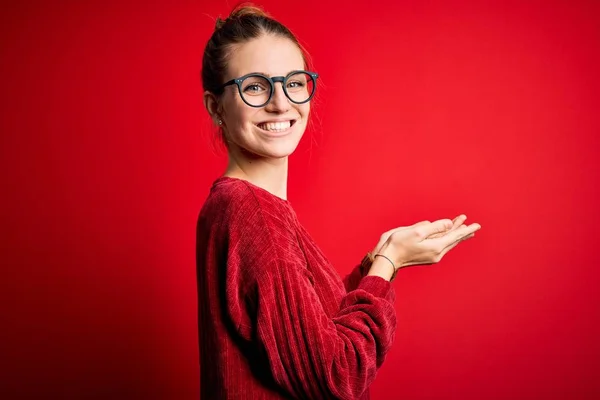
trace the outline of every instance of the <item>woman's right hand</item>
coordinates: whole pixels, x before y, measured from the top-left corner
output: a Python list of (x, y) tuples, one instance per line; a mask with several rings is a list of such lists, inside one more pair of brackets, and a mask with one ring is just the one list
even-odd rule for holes
[(467, 218), (465, 216), (457, 227), (458, 217), (454, 221), (447, 219), (443, 219), (432, 222), (425, 221), (416, 225), (399, 230), (393, 232), (378, 252), (394, 261), (396, 269), (413, 265), (425, 265), (439, 262), (447, 252), (454, 248), (462, 241), (473, 237), (476, 231), (482, 227), (478, 224), (474, 223), (467, 226), (461, 223)]

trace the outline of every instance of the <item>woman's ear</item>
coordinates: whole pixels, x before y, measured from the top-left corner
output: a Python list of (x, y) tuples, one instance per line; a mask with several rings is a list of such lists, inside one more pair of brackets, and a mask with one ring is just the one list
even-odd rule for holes
[(203, 101), (205, 106), (215, 125), (219, 125), (219, 121), (221, 120), (219, 103), (217, 97), (213, 93), (209, 91), (205, 91), (203, 95)]

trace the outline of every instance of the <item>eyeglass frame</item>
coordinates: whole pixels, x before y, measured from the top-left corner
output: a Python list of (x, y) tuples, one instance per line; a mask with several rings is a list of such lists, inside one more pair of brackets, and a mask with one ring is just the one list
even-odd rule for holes
[[(223, 91), (225, 87), (235, 84), (237, 85), (240, 96), (244, 103), (251, 107), (258, 108), (266, 106), (272, 99), (275, 89), (275, 82), (282, 82), (282, 88), (286, 97), (294, 104), (304, 104), (311, 100), (316, 92), (317, 77), (319, 77), (318, 73), (304, 70), (296, 70), (291, 72), (284, 76), (279, 76), (269, 77), (260, 73), (250, 73), (238, 78), (231, 79), (219, 87), (219, 91)], [(268, 99), (261, 105), (254, 105), (249, 103), (245, 98), (242, 92), (242, 84), (244, 80), (251, 77), (258, 77), (263, 78), (269, 81), (271, 90), (270, 91)], [(299, 73), (304, 73), (310, 76), (314, 83), (314, 87), (308, 99), (298, 102), (292, 99), (288, 93), (285, 85), (290, 77)]]

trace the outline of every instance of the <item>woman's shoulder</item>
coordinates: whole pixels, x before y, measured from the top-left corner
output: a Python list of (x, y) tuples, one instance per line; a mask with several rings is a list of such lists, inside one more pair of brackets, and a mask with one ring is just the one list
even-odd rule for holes
[(239, 203), (243, 205), (248, 205), (247, 202), (262, 206), (287, 209), (291, 207), (289, 202), (248, 181), (243, 179), (225, 176), (221, 176), (214, 181), (212, 186), (210, 195), (221, 201), (229, 203)]
[(274, 195), (266, 190), (255, 185), (245, 180), (237, 178), (223, 176), (218, 178), (214, 181), (207, 199), (203, 207), (203, 212), (213, 216), (222, 215), (232, 217), (240, 222), (249, 222), (259, 216), (260, 219), (269, 221), (278, 220), (286, 226), (295, 220), (295, 214), (289, 202)]
[(202, 208), (200, 215), (198, 227), (202, 235), (225, 239), (228, 246), (243, 255), (240, 259), (254, 260), (258, 254), (264, 260), (282, 251), (300, 255), (297, 239), (297, 220), (295, 214), (286, 200), (277, 197), (265, 190), (241, 179), (226, 177), (220, 177), (213, 183), (207, 200)]

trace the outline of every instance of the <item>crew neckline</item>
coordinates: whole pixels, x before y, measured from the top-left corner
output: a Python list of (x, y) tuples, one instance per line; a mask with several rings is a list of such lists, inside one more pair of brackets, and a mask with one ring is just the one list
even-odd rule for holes
[(238, 181), (243, 183), (259, 191), (264, 192), (271, 196), (275, 198), (279, 201), (287, 205), (291, 205), (291, 202), (276, 195), (261, 187), (256, 185), (249, 181), (245, 179), (232, 177), (228, 176), (220, 176), (214, 181), (213, 186), (217, 185), (221, 183), (229, 181), (230, 182), (234, 182)]

